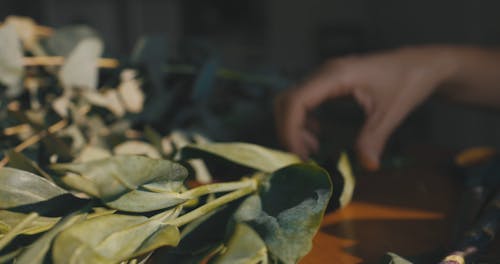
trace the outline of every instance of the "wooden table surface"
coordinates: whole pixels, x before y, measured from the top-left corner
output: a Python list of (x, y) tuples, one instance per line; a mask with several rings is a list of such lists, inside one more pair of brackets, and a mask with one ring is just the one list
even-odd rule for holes
[[(399, 255), (418, 259), (418, 263), (437, 263), (446, 249), (450, 244), (454, 225), (453, 217), (457, 210), (457, 205), (460, 189), (458, 182), (447, 161), (452, 154), (441, 151), (432, 152), (419, 150), (414, 153), (409, 154), (414, 160), (411, 164), (403, 167), (382, 170), (376, 173), (356, 175), (357, 184), (352, 202), (343, 209), (327, 213), (325, 217), (319, 232), (314, 239), (312, 251), (300, 261), (304, 264), (333, 263), (339, 264), (348, 263), (379, 263), (380, 258), (387, 252), (393, 252)], [(500, 263), (500, 254), (497, 246), (496, 254), (489, 256), (490, 263)]]

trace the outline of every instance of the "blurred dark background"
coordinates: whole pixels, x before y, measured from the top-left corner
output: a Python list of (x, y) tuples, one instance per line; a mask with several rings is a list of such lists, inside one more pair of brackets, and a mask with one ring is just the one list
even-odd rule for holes
[[(111, 0), (1, 0), (0, 5), (0, 19), (11, 14), (33, 17), (38, 23), (57, 28), (72, 24), (87, 24), (98, 31), (106, 43), (106, 56), (117, 57), (129, 56), (137, 40), (144, 34), (165, 34), (168, 39), (170, 56), (175, 57), (188, 40), (207, 43), (219, 52), (225, 66), (234, 68), (269, 67), (280, 71), (292, 81), (299, 81), (328, 58), (354, 53), (362, 53), (408, 45), (435, 43), (468, 44), (491, 46), (500, 45), (500, 1), (492, 0), (422, 0), (418, 1), (390, 0), (318, 0), (300, 1), (278, 0)], [(416, 110), (397, 132), (393, 140), (393, 145), (422, 142), (458, 148), (477, 145), (489, 145), (500, 146), (500, 119), (496, 112), (439, 102), (433, 99)], [(332, 107), (335, 114), (329, 117), (335, 125), (331, 135), (343, 142), (350, 142), (363, 117), (353, 103), (343, 101)]]

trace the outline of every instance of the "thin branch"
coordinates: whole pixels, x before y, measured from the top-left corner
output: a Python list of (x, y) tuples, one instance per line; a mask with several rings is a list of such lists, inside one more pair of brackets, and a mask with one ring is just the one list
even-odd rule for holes
[[(24, 57), (23, 60), (23, 65), (26, 66), (58, 66), (63, 65), (65, 60), (64, 57), (60, 56), (37, 56), (33, 57)], [(119, 61), (115, 59), (109, 58), (99, 58), (97, 64), (98, 62), (98, 67), (103, 68), (115, 68), (119, 66)]]
[(21, 231), (27, 226), (32, 223), (35, 219), (39, 217), (38, 213), (34, 212), (32, 212), (23, 219), (20, 223), (15, 226), (6, 234), (0, 239), (0, 250), (1, 250), (13, 240), (19, 233)]
[(254, 192), (257, 188), (257, 184), (253, 184), (255, 185), (247, 187), (231, 192), (216, 199), (204, 205), (197, 208), (192, 211), (177, 218), (171, 221), (164, 222), (165, 224), (172, 225), (179, 227), (184, 225), (220, 207), (221, 206), (245, 196), (249, 194)]
[[(68, 121), (65, 119), (63, 119), (50, 126), (47, 130), (43, 130), (25, 140), (18, 145), (13, 149), (16, 152), (21, 152), (25, 149), (35, 144), (49, 134), (52, 134), (64, 128), (68, 125)], [(5, 166), (8, 162), (10, 157), (6, 156), (0, 161), (0, 168)]]
[[(50, 27), (47, 26), (35, 25), (35, 31), (36, 35), (43, 37), (47, 37), (51, 36), (54, 32), (54, 29)], [(0, 22), (0, 27), (1, 27), (6, 24)]]
[(18, 125), (6, 128), (3, 130), (3, 134), (7, 136), (10, 136), (19, 134), (30, 131), (31, 128), (29, 124), (20, 124), (22, 125)]

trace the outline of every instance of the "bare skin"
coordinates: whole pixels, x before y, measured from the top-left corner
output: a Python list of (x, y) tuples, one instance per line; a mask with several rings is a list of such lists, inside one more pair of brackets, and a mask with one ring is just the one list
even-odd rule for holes
[(279, 95), (275, 102), (275, 112), (278, 135), (284, 146), (304, 159), (319, 149), (318, 139), (307, 127), (308, 113), (325, 101), (341, 96), (352, 95), (364, 110), (366, 118), (355, 147), (362, 165), (369, 170), (377, 170), (380, 165), (380, 156), (389, 137), (410, 112), (432, 94), (437, 92), (453, 100), (489, 106), (500, 106), (500, 51), (469, 47), (460, 47), (444, 46), (424, 46), (403, 48), (380, 53), (358, 56), (350, 56), (329, 61), (315, 74), (305, 82)]

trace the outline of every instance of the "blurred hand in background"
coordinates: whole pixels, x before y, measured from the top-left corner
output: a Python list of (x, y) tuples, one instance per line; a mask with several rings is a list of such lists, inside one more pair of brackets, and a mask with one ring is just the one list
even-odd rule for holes
[(467, 47), (439, 46), (430, 46), (410, 47), (373, 54), (346, 57), (330, 60), (315, 74), (301, 84), (279, 95), (275, 101), (275, 113), (278, 136), (287, 149), (298, 154), (304, 159), (319, 149), (319, 143), (314, 133), (307, 128), (308, 114), (326, 100), (344, 96), (352, 96), (364, 110), (366, 118), (358, 136), (355, 148), (362, 165), (369, 170), (377, 170), (380, 165), (380, 158), (386, 143), (390, 135), (413, 109), (432, 94), (436, 90), (440, 90), (442, 94), (459, 101), (474, 102), (489, 105), (500, 104), (500, 53), (495, 50), (484, 50), (479, 48)]

